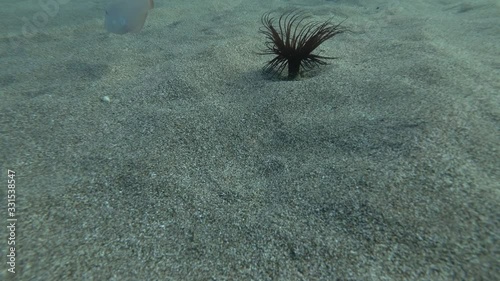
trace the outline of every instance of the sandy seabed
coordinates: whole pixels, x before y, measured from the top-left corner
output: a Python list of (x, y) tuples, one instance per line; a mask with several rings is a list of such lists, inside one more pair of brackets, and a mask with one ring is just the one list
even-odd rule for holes
[[(500, 5), (498, 1), (417, 0), (413, 1), (281, 0), (157, 1), (141, 33), (122, 35), (108, 34), (103, 28), (104, 1), (58, 0), (59, 5), (42, 8), (40, 1), (1, 1), (0, 26), (5, 31), (0, 38), (0, 147), (2, 183), (0, 190), (2, 212), (7, 213), (7, 169), (16, 172), (16, 274), (8, 273), (9, 265), (2, 261), (0, 280), (496, 280), (499, 276), (500, 196)], [(271, 57), (256, 55), (264, 46), (264, 37), (259, 32), (261, 15), (269, 10), (278, 14), (293, 8), (301, 9), (317, 20), (343, 21), (348, 30), (321, 45), (317, 53), (338, 57), (331, 64), (306, 73), (296, 81), (269, 79), (260, 70)], [(1, 242), (0, 253), (4, 260), (10, 251), (5, 238)], [(8, 238), (6, 219), (0, 233)]]

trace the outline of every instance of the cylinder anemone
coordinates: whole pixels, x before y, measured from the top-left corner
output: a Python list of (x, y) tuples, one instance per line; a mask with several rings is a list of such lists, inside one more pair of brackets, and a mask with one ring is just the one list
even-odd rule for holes
[(265, 49), (259, 54), (266, 55), (276, 55), (273, 59), (267, 62), (263, 69), (265, 73), (271, 73), (273, 76), (277, 74), (281, 75), (285, 68), (288, 67), (288, 79), (292, 80), (297, 77), (301, 68), (307, 70), (315, 67), (319, 65), (325, 65), (327, 59), (335, 59), (335, 57), (320, 56), (312, 53), (315, 49), (327, 40), (345, 31), (339, 24), (335, 25), (329, 20), (322, 22), (318, 22), (314, 21), (306, 22), (309, 17), (298, 11), (294, 11), (284, 13), (278, 18), (277, 23), (275, 18), (271, 17), (271, 13), (264, 14), (261, 18), (263, 27), (258, 31), (266, 36)]

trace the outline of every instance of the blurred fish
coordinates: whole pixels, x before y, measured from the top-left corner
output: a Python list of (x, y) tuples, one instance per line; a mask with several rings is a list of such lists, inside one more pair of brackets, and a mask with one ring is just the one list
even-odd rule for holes
[(105, 12), (105, 27), (108, 32), (119, 34), (123, 34), (131, 32), (134, 33), (139, 32), (142, 28), (146, 19), (148, 11), (154, 7), (153, 0), (119, 0), (118, 2), (114, 2), (109, 5)]

